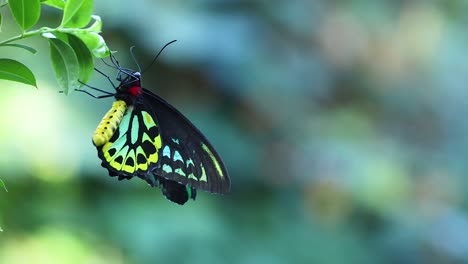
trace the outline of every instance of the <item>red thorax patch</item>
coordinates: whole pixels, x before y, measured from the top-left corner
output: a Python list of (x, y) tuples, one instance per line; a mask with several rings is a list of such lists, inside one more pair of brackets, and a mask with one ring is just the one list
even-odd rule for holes
[(137, 96), (142, 94), (142, 91), (140, 86), (133, 86), (129, 88), (128, 91), (128, 92), (134, 96)]

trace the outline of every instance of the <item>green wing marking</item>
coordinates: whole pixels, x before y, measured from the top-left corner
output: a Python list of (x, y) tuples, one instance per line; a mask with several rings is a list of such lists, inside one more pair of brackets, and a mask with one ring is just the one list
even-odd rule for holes
[(102, 161), (102, 165), (107, 168), (112, 176), (119, 176), (119, 178), (130, 178), (134, 176), (144, 177), (150, 169), (158, 165), (159, 155), (159, 151), (162, 146), (162, 142), (157, 123), (147, 111), (141, 110), (131, 106), (126, 111), (121, 120), (118, 128), (108, 142), (101, 147), (97, 147), (98, 151), (98, 155)]

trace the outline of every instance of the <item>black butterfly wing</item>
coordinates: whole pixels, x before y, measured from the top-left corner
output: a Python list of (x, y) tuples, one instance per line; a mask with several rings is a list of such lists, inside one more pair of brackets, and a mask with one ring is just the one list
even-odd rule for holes
[[(143, 89), (143, 99), (146, 109), (151, 109), (153, 116), (157, 121), (162, 142), (162, 146), (159, 152), (159, 165), (151, 171), (154, 176), (177, 182), (188, 187), (193, 191), (199, 189), (214, 193), (225, 193), (229, 191), (230, 187), (230, 180), (226, 169), (219, 155), (211, 144), (199, 130), (184, 116), (177, 110), (163, 99), (155, 94), (146, 89)], [(148, 175), (147, 182), (154, 186), (154, 178)]]
[(195, 200), (196, 196), (196, 189), (191, 187), (187, 185), (182, 184), (176, 181), (166, 179), (166, 178), (152, 174), (147, 174), (146, 181), (152, 186), (159, 186), (161, 189), (164, 196), (171, 201), (182, 205), (187, 202), (189, 198)]
[[(101, 165), (109, 170), (109, 176), (117, 176), (119, 180), (126, 179), (130, 179), (137, 176), (145, 180), (153, 187), (158, 186), (161, 188), (162, 192), (169, 200), (179, 204), (184, 204), (190, 198), (195, 199), (196, 195), (196, 189), (178, 182), (154, 175), (151, 173), (155, 168), (160, 167), (162, 162), (160, 162), (162, 142), (158, 123), (150, 105), (144, 103), (143, 97), (139, 97), (132, 106), (127, 107), (125, 102), (119, 101), (114, 102), (113, 106), (102, 120), (97, 129), (93, 137), (93, 142), (97, 149), (98, 155), (102, 162)], [(106, 137), (112, 135), (107, 141)]]

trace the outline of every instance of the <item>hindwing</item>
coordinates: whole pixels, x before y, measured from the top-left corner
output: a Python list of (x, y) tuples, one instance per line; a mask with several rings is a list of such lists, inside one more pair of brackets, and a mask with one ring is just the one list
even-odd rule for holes
[(108, 169), (111, 176), (117, 176), (121, 179), (129, 179), (135, 176), (144, 178), (146, 174), (158, 165), (160, 157), (159, 153), (162, 146), (162, 142), (157, 121), (153, 118), (153, 114), (147, 111), (138, 103), (127, 108), (120, 122), (120, 124), (108, 142), (97, 148), (98, 154), (102, 161), (102, 166)]

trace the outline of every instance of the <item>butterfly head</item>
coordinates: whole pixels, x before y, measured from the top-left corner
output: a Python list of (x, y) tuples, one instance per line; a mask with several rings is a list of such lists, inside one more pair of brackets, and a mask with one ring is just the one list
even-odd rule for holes
[(142, 93), (141, 80), (141, 73), (139, 72), (123, 69), (121, 69), (116, 79), (121, 82), (117, 88), (117, 92), (115, 95), (116, 99), (125, 101), (128, 105), (132, 105)]

